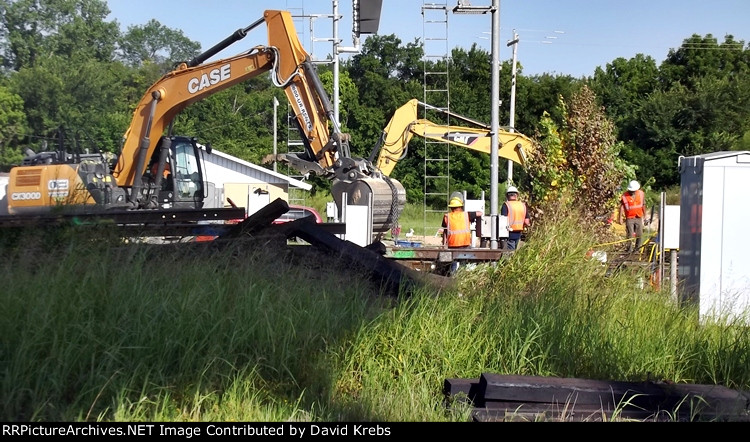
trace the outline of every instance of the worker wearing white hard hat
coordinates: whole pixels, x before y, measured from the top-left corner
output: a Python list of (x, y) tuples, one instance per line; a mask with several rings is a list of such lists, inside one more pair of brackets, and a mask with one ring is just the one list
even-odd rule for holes
[(626, 192), (623, 193), (620, 200), (620, 207), (618, 213), (618, 224), (621, 224), (623, 217), (625, 218), (626, 236), (627, 245), (626, 249), (630, 253), (634, 251), (639, 252), (643, 242), (643, 230), (645, 210), (645, 194), (637, 180), (631, 180), (628, 185)]
[(506, 200), (502, 206), (500, 216), (507, 216), (508, 224), (508, 238), (504, 247), (510, 250), (516, 250), (520, 244), (524, 228), (530, 225), (530, 220), (527, 207), (525, 203), (519, 200), (519, 192), (517, 188), (511, 185), (506, 190)]

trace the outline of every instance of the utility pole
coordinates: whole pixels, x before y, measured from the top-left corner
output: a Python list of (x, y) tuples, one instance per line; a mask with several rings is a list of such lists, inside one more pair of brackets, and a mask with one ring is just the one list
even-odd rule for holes
[(358, 53), (361, 51), (360, 42), (360, 34), (365, 33), (369, 34), (377, 32), (377, 25), (372, 29), (368, 29), (363, 33), (362, 26), (359, 21), (363, 19), (379, 24), (380, 14), (380, 10), (382, 6), (382, 0), (376, 1), (370, 0), (369, 5), (363, 13), (362, 9), (363, 5), (360, 5), (360, 0), (352, 0), (353, 16), (353, 33), (352, 37), (354, 46), (348, 47), (341, 46), (341, 41), (338, 36), (338, 23), (340, 20), (338, 5), (338, 0), (332, 0), (333, 14), (333, 65), (333, 96), (334, 124), (340, 125), (340, 107), (339, 74), (340, 54), (345, 53)]
[[(511, 84), (509, 128), (509, 132), (515, 132), (514, 126), (515, 114), (515, 100), (517, 65), (517, 47), (520, 39), (514, 28), (513, 33), (513, 40), (508, 42), (507, 46), (513, 46), (512, 55), (512, 75)], [(507, 166), (507, 183), (509, 187), (513, 182), (513, 162), (508, 159)]]
[[(279, 104), (279, 102), (275, 96), (273, 98), (273, 141), (273, 145), (274, 159), (277, 154), (277, 111)], [(273, 171), (277, 173), (277, 163), (275, 160), (273, 163)]]
[(332, 0), (333, 14), (333, 70), (333, 99), (334, 121), (335, 125), (339, 125), (339, 103), (340, 99), (339, 92), (339, 63), (340, 65), (339, 49), (340, 41), (338, 37), (338, 22), (340, 19), (338, 12), (338, 0)]
[(500, 67), (499, 58), (500, 12), (500, 0), (492, 0), (492, 28), (491, 35), (492, 39), (491, 43), (492, 57), (492, 74), (491, 78), (492, 84), (491, 91), (492, 95), (491, 102), (491, 128), (492, 136), (491, 142), (490, 205), (491, 227), (492, 231), (490, 245), (490, 249), (498, 249), (499, 220), (498, 203), (498, 179), (499, 175), (498, 142), (499, 118), (499, 71)]
[(490, 11), (492, 16), (491, 43), (492, 60), (491, 67), (491, 128), (490, 203), (490, 249), (498, 249), (499, 220), (498, 205), (498, 197), (499, 163), (498, 154), (499, 108), (500, 104), (499, 95), (499, 72), (500, 68), (499, 55), (500, 23), (500, 0), (492, 0), (492, 6), (472, 6), (468, 0), (458, 0), (458, 5), (453, 8), (453, 12), (459, 14), (484, 14)]

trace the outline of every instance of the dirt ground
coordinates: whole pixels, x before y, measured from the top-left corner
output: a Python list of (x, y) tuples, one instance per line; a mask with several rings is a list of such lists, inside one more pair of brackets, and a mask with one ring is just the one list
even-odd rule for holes
[(425, 246), (438, 246), (442, 245), (442, 236), (437, 236), (431, 235), (433, 236), (414, 236), (410, 239), (413, 241), (417, 241), (421, 242)]

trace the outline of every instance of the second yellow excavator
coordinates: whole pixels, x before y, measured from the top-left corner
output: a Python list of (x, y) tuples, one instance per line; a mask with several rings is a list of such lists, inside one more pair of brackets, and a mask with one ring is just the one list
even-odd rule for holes
[[(384, 175), (389, 176), (398, 162), (406, 156), (411, 138), (416, 135), (429, 139), (444, 142), (491, 155), (492, 140), (490, 128), (479, 122), (449, 112), (421, 102), (416, 99), (412, 99), (396, 110), (382, 134), (379, 144), (373, 152), (378, 154), (376, 165)], [(498, 156), (510, 160), (522, 166), (526, 163), (526, 156), (533, 148), (533, 141), (521, 133), (498, 130)], [(479, 126), (475, 128), (449, 125), (439, 125), (426, 119), (419, 119), (417, 113), (419, 105), (429, 109), (447, 114), (452, 117)]]

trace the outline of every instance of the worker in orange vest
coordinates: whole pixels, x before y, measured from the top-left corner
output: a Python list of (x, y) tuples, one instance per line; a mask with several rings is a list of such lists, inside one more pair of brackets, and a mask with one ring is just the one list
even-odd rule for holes
[(526, 204), (518, 200), (519, 196), (519, 190), (514, 186), (509, 186), (506, 191), (506, 200), (503, 204), (500, 215), (507, 217), (509, 235), (506, 244), (507, 250), (514, 250), (518, 248), (524, 228), (530, 225), (530, 220)]
[[(150, 172), (153, 178), (158, 174), (158, 162), (155, 161), (151, 166)], [(169, 175), (171, 172), (170, 164), (167, 162), (163, 171), (163, 179), (167, 179)]]
[(622, 218), (625, 217), (626, 234), (628, 241), (627, 252), (639, 251), (643, 242), (643, 220), (645, 212), (645, 194), (637, 180), (631, 180), (625, 193), (621, 196), (620, 207), (618, 214), (618, 224), (622, 224)]
[(473, 211), (469, 212), (464, 211), (464, 202), (460, 197), (454, 196), (449, 202), (448, 207), (450, 208), (450, 212), (444, 215), (442, 225), (444, 233), (443, 236), (443, 244), (450, 248), (463, 248), (470, 247), (472, 239), (471, 226), (482, 213)]

